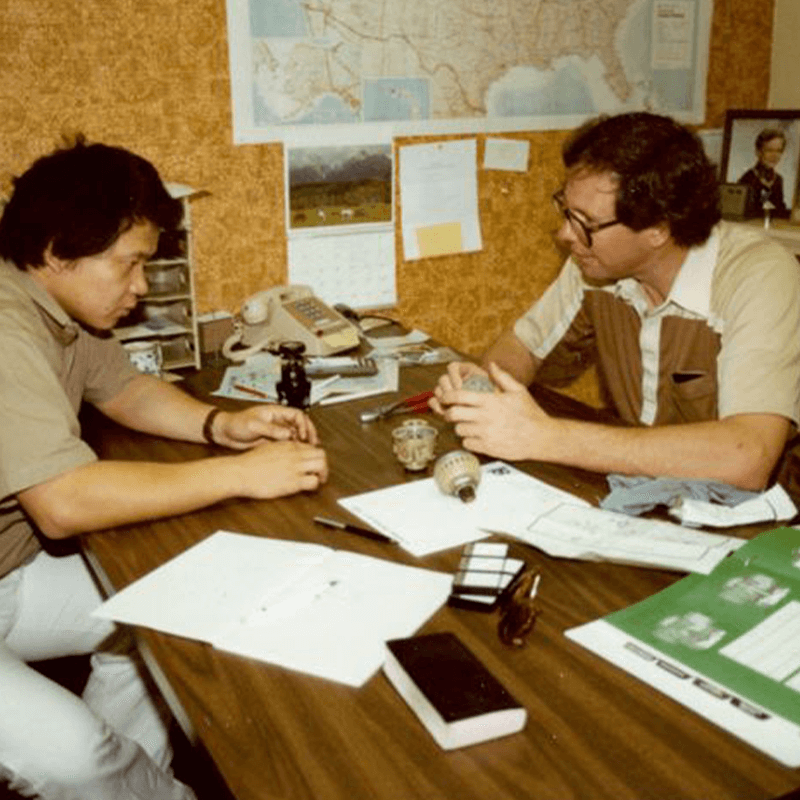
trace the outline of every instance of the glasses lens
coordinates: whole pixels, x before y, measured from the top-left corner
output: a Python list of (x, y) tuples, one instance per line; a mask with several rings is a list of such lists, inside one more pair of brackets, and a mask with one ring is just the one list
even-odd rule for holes
[(591, 247), (591, 233), (582, 220), (576, 216), (566, 207), (562, 191), (558, 191), (552, 197), (552, 201), (555, 208), (558, 212), (570, 225), (575, 235), (584, 246)]
[(591, 247), (592, 241), (591, 232), (583, 221), (572, 213), (569, 209), (565, 209), (565, 215), (571, 225), (573, 230), (581, 243), (587, 247)]

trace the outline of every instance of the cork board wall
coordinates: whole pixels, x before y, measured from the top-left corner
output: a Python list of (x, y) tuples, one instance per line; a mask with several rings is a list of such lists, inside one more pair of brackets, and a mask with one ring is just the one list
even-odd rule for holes
[[(208, 195), (193, 202), (197, 300), (200, 312), (222, 309), (235, 311), (246, 296), (259, 289), (286, 282), (286, 251), (283, 192), (283, 151), (279, 144), (236, 146), (232, 145), (225, 0), (4, 0), (0, 4), (0, 192), (8, 193), (12, 177), (59, 143), (61, 136), (82, 132), (89, 140), (124, 146), (152, 160), (164, 178), (207, 190)], [(551, 280), (561, 262), (550, 237), (556, 222), (548, 198), (560, 181), (559, 149), (564, 132), (509, 133), (531, 141), (531, 157), (527, 174), (479, 171), (479, 205), (484, 249), (478, 253), (405, 262), (397, 236), (397, 318), (477, 356)], [(705, 127), (721, 127), (726, 108), (764, 108), (767, 103), (774, 0), (715, 0)], [(432, 140), (419, 138), (397, 140), (395, 145)], [(484, 137), (477, 136), (481, 160)]]

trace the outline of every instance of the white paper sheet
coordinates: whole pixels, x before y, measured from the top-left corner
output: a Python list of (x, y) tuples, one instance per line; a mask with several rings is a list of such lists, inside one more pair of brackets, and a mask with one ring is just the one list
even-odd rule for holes
[(522, 172), (526, 172), (528, 168), (530, 146), (530, 142), (526, 140), (487, 137), (485, 141), (484, 156), (484, 169), (489, 169)]
[(697, 531), (666, 522), (628, 516), (595, 508), (579, 497), (553, 487), (499, 460), (483, 466), (475, 500), (469, 504), (442, 493), (432, 478), (416, 481), (341, 499), (341, 505), (376, 529), (397, 540), (399, 544), (417, 557), (484, 538), (491, 532), (511, 535), (554, 556), (591, 560), (604, 560), (707, 574), (722, 558), (743, 544), (743, 539)]
[(280, 591), (285, 580), (299, 578), (305, 569), (322, 562), (328, 557), (329, 549), (319, 545), (279, 541), (225, 532), (217, 532), (111, 597), (94, 612), (95, 616), (153, 628), (164, 632), (210, 642), (239, 615), (256, 606), (267, 590)]
[(97, 616), (208, 642), (222, 649), (354, 686), (361, 686), (382, 664), (385, 640), (412, 635), (446, 600), (453, 577), (448, 574), (404, 565), (311, 544), (277, 540), (219, 531), (113, 596), (94, 612)]
[[(265, 353), (259, 353), (249, 358), (243, 363), (227, 367), (219, 388), (212, 394), (255, 402), (278, 403), (277, 384), (280, 378), (281, 358)], [(396, 391), (399, 385), (399, 363), (395, 361), (381, 359), (376, 361), (378, 372), (372, 376), (354, 377), (332, 376), (311, 380), (310, 405), (326, 405)]]
[(525, 525), (563, 502), (586, 505), (584, 500), (550, 486), (502, 462), (493, 462), (483, 466), (475, 500), (467, 504), (455, 497), (443, 494), (432, 478), (416, 481), (341, 499), (339, 504), (378, 530), (397, 540), (403, 547), (417, 557), (484, 538), (491, 532), (510, 532)]
[(751, 703), (734, 703), (735, 693), (729, 693), (712, 678), (681, 662), (639, 642), (604, 620), (598, 620), (564, 632), (566, 636), (655, 688), (789, 767), (797, 769), (800, 764), (798, 753), (798, 726), (787, 719), (776, 714), (760, 715), (743, 711), (742, 705), (752, 709)]
[(666, 522), (631, 516), (592, 507), (577, 508), (568, 504), (555, 508), (530, 524), (523, 530), (517, 529), (512, 532), (515, 536), (553, 556), (609, 561), (708, 574), (718, 562), (743, 544), (744, 540), (729, 536), (702, 532)]
[(772, 520), (789, 520), (797, 514), (797, 508), (789, 496), (780, 484), (776, 484), (767, 491), (756, 497), (733, 506), (729, 506), (686, 498), (678, 505), (670, 510), (670, 514), (676, 517), (684, 524), (720, 527), (743, 525)]
[(477, 170), (477, 144), (475, 139), (460, 140), (403, 146), (399, 154), (402, 207), (402, 233), (405, 259), (410, 260), (453, 253), (478, 251), (482, 248), (478, 211)]
[(382, 359), (375, 359), (378, 371), (374, 376), (352, 377), (337, 377), (333, 380), (326, 383), (315, 395), (315, 401), (322, 405), (326, 405), (397, 391), (399, 387), (399, 365), (397, 361)]

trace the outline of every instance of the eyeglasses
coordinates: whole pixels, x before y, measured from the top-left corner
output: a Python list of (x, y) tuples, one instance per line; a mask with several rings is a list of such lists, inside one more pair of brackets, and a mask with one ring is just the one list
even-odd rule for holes
[(540, 573), (534, 569), (526, 569), (505, 590), (501, 599), (501, 614), (498, 624), (498, 635), (503, 644), (514, 647), (522, 647), (525, 643), (525, 637), (533, 628), (541, 610), (534, 602), (538, 589), (541, 577)]
[(563, 190), (559, 190), (553, 194), (551, 199), (554, 207), (557, 211), (570, 225), (582, 244), (591, 249), (593, 241), (592, 238), (593, 234), (604, 229), (615, 225), (620, 224), (620, 220), (616, 219), (601, 223), (587, 223), (566, 206)]

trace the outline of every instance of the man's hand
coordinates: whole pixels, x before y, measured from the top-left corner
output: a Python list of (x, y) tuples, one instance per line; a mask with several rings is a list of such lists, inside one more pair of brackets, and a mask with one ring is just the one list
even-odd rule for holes
[(472, 375), (487, 375), (486, 371), (474, 363), (466, 362), (452, 362), (448, 364), (447, 371), (440, 377), (434, 390), (434, 397), (429, 401), (429, 405), (433, 411), (441, 416), (445, 416), (446, 409), (449, 403), (445, 398), (453, 397), (453, 393), (461, 389), (463, 382)]
[(437, 388), (441, 393), (436, 396), (445, 419), (455, 424), (455, 431), (462, 439), (462, 444), (466, 449), (507, 460), (538, 459), (541, 454), (537, 452), (540, 445), (544, 453), (549, 436), (554, 435), (558, 422), (547, 415), (534, 400), (525, 386), (514, 379), (511, 375), (492, 363), (489, 367), (489, 375), (499, 391), (492, 393), (473, 392), (458, 388), (445, 388), (442, 380)]
[(214, 440), (217, 444), (240, 450), (248, 449), (268, 441), (293, 441), (306, 442), (313, 445), (318, 444), (318, 435), (310, 418), (300, 410), (286, 406), (270, 404), (255, 406), (236, 412), (221, 412), (214, 421), (212, 429)]
[(239, 495), (257, 499), (270, 499), (288, 495), (301, 491), (312, 491), (317, 489), (329, 478), (326, 453), (320, 448), (307, 443), (295, 441), (281, 441), (260, 444), (252, 448), (247, 452), (233, 457), (240, 471), (241, 489)]

